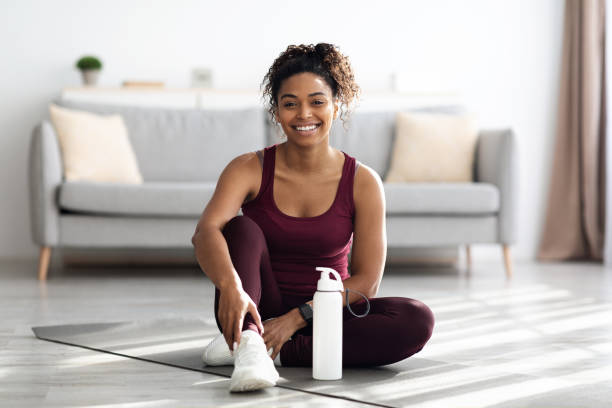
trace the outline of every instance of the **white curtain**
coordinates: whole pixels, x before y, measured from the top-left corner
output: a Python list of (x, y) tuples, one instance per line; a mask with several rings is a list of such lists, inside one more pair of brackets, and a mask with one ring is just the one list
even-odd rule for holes
[(612, 102), (609, 97), (612, 91), (612, 31), (609, 26), (612, 21), (611, 13), (607, 11), (612, 9), (612, 0), (606, 0), (605, 49), (605, 61), (606, 71), (605, 75), (606, 111), (606, 152), (606, 172), (605, 170), (606, 180), (605, 230), (604, 245), (604, 266), (612, 266), (612, 122)]

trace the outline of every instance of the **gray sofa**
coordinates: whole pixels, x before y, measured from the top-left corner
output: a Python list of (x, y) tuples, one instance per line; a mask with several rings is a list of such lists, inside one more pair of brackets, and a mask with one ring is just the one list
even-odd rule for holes
[[(63, 177), (61, 152), (53, 126), (48, 120), (41, 121), (33, 130), (29, 155), (30, 210), (32, 240), (41, 247), (38, 274), (40, 280), (46, 279), (51, 249), (57, 247), (92, 248), (191, 248), (191, 239), (197, 220), (213, 193), (220, 171), (236, 155), (279, 142), (276, 131), (268, 122), (263, 108), (236, 110), (186, 110), (100, 105), (58, 99), (57, 105), (103, 114), (120, 113), (125, 121), (144, 181), (143, 185), (127, 185), (108, 183), (66, 182)], [(516, 142), (512, 130), (480, 131), (475, 154), (474, 183), (385, 183), (388, 245), (395, 247), (421, 247), (466, 245), (468, 265), (471, 261), (469, 245), (475, 243), (498, 243), (502, 245), (507, 277), (512, 275), (509, 246), (516, 241), (517, 165)], [(384, 178), (389, 166), (394, 136), (395, 112), (354, 112), (348, 130), (334, 123), (329, 142), (372, 168)]]

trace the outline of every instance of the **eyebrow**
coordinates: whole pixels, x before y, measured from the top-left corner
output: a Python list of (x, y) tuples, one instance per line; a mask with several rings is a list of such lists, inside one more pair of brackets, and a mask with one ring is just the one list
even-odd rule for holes
[[(307, 96), (311, 97), (314, 96), (321, 95), (325, 96), (325, 93), (320, 91), (312, 93), (311, 93)], [(293, 94), (283, 94), (280, 99), (282, 99), (286, 97), (290, 97), (297, 98), (297, 96)]]

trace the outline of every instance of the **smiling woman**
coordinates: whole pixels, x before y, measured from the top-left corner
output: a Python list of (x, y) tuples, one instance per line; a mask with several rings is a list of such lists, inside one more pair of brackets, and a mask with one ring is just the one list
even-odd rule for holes
[[(279, 105), (275, 111), (274, 119), (280, 124), (286, 137), (298, 137), (294, 142), (303, 146), (307, 136), (311, 145), (318, 142), (328, 135), (333, 121), (337, 115), (338, 107), (329, 85), (318, 75), (308, 72), (295, 74), (284, 80), (279, 90)], [(319, 140), (313, 139), (315, 135), (319, 135)]]
[(335, 103), (339, 103), (340, 119), (344, 121), (348, 115), (352, 102), (358, 98), (361, 88), (355, 83), (354, 75), (348, 57), (344, 55), (332, 44), (320, 43), (314, 46), (310, 45), (291, 45), (276, 59), (266, 75), (262, 84), (264, 96), (267, 100), (268, 109), (273, 121), (278, 122), (277, 111), (281, 100), (277, 99), (284, 80), (294, 75), (307, 72), (317, 76), (328, 85)]
[[(434, 320), (431, 310), (419, 300), (395, 297), (375, 298), (383, 273), (386, 256), (385, 201), (382, 181), (376, 172), (349, 155), (329, 145), (329, 132), (333, 122), (339, 115), (344, 119), (359, 92), (349, 61), (333, 44), (290, 45), (275, 61), (264, 78), (263, 91), (272, 120), (279, 124), (287, 138), (285, 142), (267, 147), (262, 151), (247, 153), (232, 160), (221, 174), (214, 194), (201, 216), (192, 239), (199, 264), (215, 285), (215, 314), (221, 334), (206, 347), (203, 358), (207, 365), (235, 365), (230, 386), (230, 391), (245, 391), (274, 385), (280, 376), (273, 365), (294, 366), (311, 366), (313, 354), (311, 306), (319, 275), (316, 267), (330, 267), (338, 272), (345, 290), (350, 289), (348, 304), (364, 304), (356, 291), (369, 297), (370, 313), (359, 319), (344, 309), (342, 361), (344, 366), (373, 366), (390, 364), (406, 358), (421, 350), (432, 334)], [(244, 216), (235, 216), (240, 208)]]

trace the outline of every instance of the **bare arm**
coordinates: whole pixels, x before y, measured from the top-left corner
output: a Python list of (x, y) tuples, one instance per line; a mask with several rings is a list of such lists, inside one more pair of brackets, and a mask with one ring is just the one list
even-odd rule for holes
[[(369, 297), (376, 297), (383, 274), (386, 260), (387, 245), (386, 226), (386, 207), (383, 183), (378, 174), (367, 166), (360, 164), (356, 175), (354, 191), (355, 213), (355, 221), (353, 239), (353, 245), (351, 257), (351, 277), (343, 281), (345, 288), (354, 289)], [(349, 294), (349, 304), (362, 298), (356, 294)]]
[(198, 222), (192, 240), (195, 250), (195, 255), (201, 268), (219, 290), (221, 294), (219, 304), (219, 319), (222, 326), (225, 339), (231, 350), (234, 342), (240, 343), (240, 335), (244, 316), (248, 310), (258, 324), (263, 331), (260, 317), (255, 304), (244, 291), (239, 277), (232, 263), (227, 243), (222, 233), (224, 227), (230, 219), (236, 216), (240, 207), (247, 197), (252, 194), (254, 186), (258, 186), (258, 175), (262, 173), (256, 155), (251, 152), (237, 157), (228, 164), (220, 176), (213, 196), (204, 210)]
[(221, 231), (230, 219), (234, 217), (249, 193), (251, 183), (248, 177), (244, 177), (245, 169), (249, 167), (252, 154), (246, 154), (236, 158), (229, 163), (220, 175), (214, 194), (204, 210), (197, 224), (192, 240), (195, 250), (196, 257), (203, 271), (219, 289), (229, 286), (240, 286), (240, 280), (232, 264), (227, 244)]

